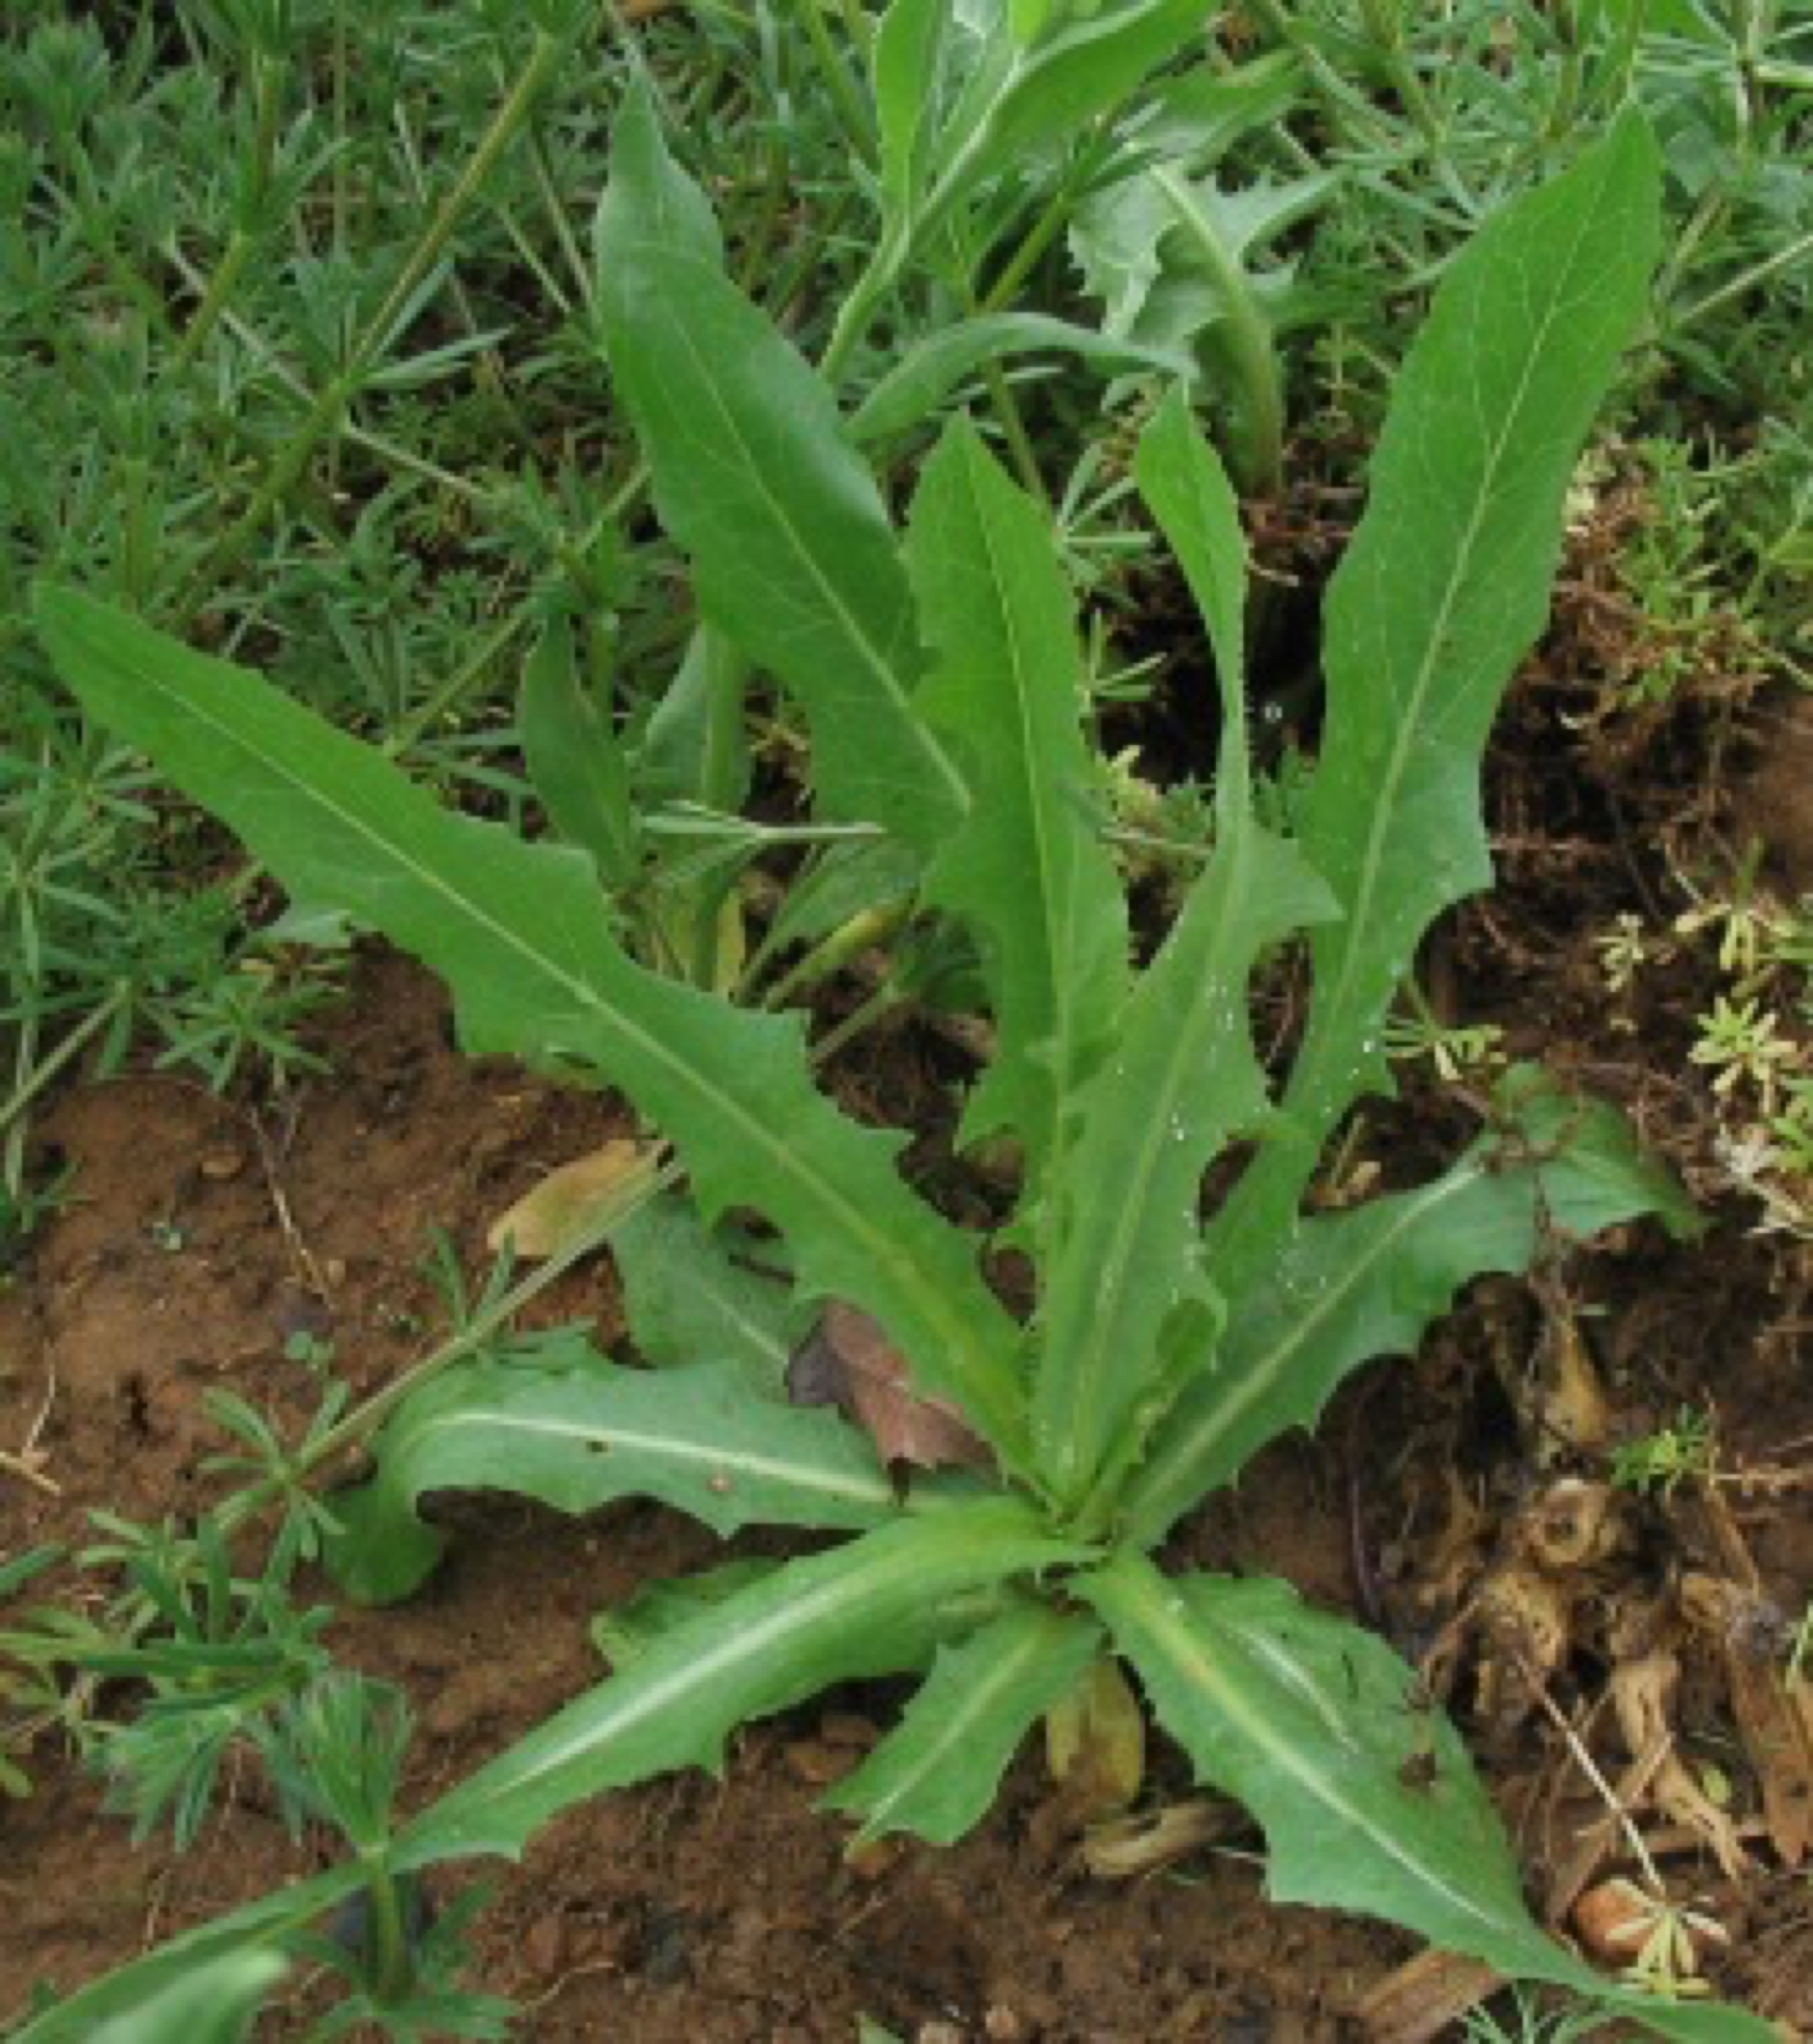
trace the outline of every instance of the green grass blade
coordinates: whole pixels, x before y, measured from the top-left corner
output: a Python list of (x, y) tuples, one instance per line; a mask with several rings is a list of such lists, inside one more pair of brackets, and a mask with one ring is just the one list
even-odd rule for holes
[(894, 1491), (867, 1438), (827, 1409), (793, 1408), (758, 1393), (739, 1362), (717, 1361), (661, 1371), (624, 1370), (581, 1344), (552, 1367), (523, 1358), (449, 1371), (403, 1405), (377, 1443), (377, 1473), (370, 1482), (332, 1500), (342, 1531), (329, 1550), (332, 1574), (348, 1593), (367, 1603), (390, 1603), (413, 1593), (440, 1558), (446, 1539), (417, 1516), (418, 1500), (428, 1491), (497, 1490), (529, 1497), (573, 1515), (632, 1496), (651, 1496), (706, 1523), (724, 1537), (752, 1523), (865, 1531), (897, 1515)]
[(1505, 209), (1455, 262), (1404, 364), (1373, 462), (1369, 508), (1330, 589), (1324, 629), (1327, 707), (1320, 763), (1303, 809), (1302, 845), (1338, 895), (1344, 919), (1317, 935), (1311, 1021), (1286, 1093), (1284, 1125), (1228, 1202), (1212, 1238), (1212, 1268), (1232, 1302), (1242, 1297), (1280, 1229), (1289, 1224), (1328, 1135), (1362, 1092), (1389, 1089), (1381, 1040), (1385, 1015), (1425, 929), (1442, 909), (1490, 881), (1478, 792), (1479, 759), (1504, 687), (1542, 628), (1561, 538), (1564, 496), (1582, 444), (1642, 310), (1659, 236), (1657, 152), (1640, 117), (1631, 113), (1564, 175)]
[(1048, 520), (1001, 471), (967, 421), (954, 423), (926, 466), (913, 506), (906, 557), (925, 633), (936, 657), (919, 706), (960, 759), (975, 799), (969, 814), (939, 851), (925, 878), (928, 900), (955, 912), (977, 936), (997, 1024), (998, 1055), (969, 1101), (964, 1130), (972, 1138), (1009, 1128), (1024, 1142), (1031, 1185), (1062, 1153), (1065, 1108), (1099, 1055), (1127, 988), (1127, 917), (1118, 877), (1087, 806), (1092, 766), (1081, 726), (1084, 682), (1071, 595), (1056, 558)]
[(1377, 1356), (1414, 1353), (1427, 1327), (1464, 1283), (1487, 1271), (1523, 1272), (1538, 1254), (1544, 1223), (1575, 1238), (1646, 1213), (1658, 1213), (1678, 1228), (1688, 1220), (1677, 1190), (1641, 1155), (1623, 1120), (1609, 1107), (1567, 1101), (1534, 1071), (1511, 1075), (1519, 1128), (1511, 1138), (1484, 1142), (1436, 1182), (1344, 1213), (1307, 1220), (1286, 1238), (1274, 1266), (1227, 1327), (1210, 1370), (1188, 1387), (1124, 1494), (1123, 1525), (1127, 1538), (1149, 1547), (1210, 1492), (1233, 1480), (1261, 1447), (1292, 1427), (1312, 1427), (1327, 1400), (1349, 1373)]
[(471, 1051), (582, 1062), (622, 1089), (679, 1147), (708, 1216), (741, 1204), (762, 1212), (791, 1237), (803, 1291), (849, 1299), (878, 1319), (908, 1358), (920, 1385), (954, 1398), (1010, 1463), (1019, 1456), (1024, 1416), (1014, 1360), (1018, 1332), (979, 1274), (973, 1243), (908, 1192), (893, 1166), (901, 1138), (856, 1128), (812, 1087), (798, 1018), (752, 1014), (642, 970), (610, 936), (590, 859), (447, 812), (372, 749), (337, 732), (244, 670), (200, 655), (91, 598), (46, 588), (39, 592), (38, 621), (57, 667), (95, 719), (150, 754), (179, 787), (221, 816), (297, 894), (343, 909), (424, 959), (454, 990), (463, 1043)]
[(689, 183), (661, 148), (651, 104), (636, 93), (618, 120), (610, 190), (597, 235), (600, 314), (615, 388), (643, 445), (663, 522), (693, 559), (699, 604), (706, 617), (797, 695), (812, 724), (815, 795), (825, 814), (880, 824), (923, 849), (934, 845), (968, 803), (959, 774), (911, 706), (920, 663), (909, 592), (886, 511), (869, 471), (847, 440), (830, 390), (762, 313), (695, 246), (676, 245), (663, 226)]
[(1416, 1707), (1415, 1675), (1377, 1635), (1306, 1607), (1285, 1583), (1200, 1576), (1169, 1580), (1131, 1553), (1077, 1587), (1100, 1614), (1139, 1674), (1159, 1720), (1191, 1758), (1199, 1780), (1237, 1798), (1258, 1817), (1269, 1841), (1268, 1886), (1273, 1900), (1372, 1914), (1413, 1931), (1440, 1948), (1477, 1957), (1508, 1978), (1547, 1981), (1608, 2003), (1667, 2034), (1717, 2044), (1761, 2044), (1771, 2026), (1730, 2010), (1680, 2011), (1613, 1988), (1539, 1930), (1527, 1911), (1511, 1846), (1460, 1739), (1439, 1712)]
[(1172, 1369), (1162, 1337), (1172, 1316), (1212, 1304), (1201, 1280), (1197, 1202), (1203, 1174), (1233, 1132), (1260, 1122), (1269, 1101), (1252, 1045), (1246, 1004), (1250, 970), (1262, 950), (1327, 911), (1327, 892), (1291, 847), (1252, 821), (1243, 686), (1245, 551), (1230, 485), (1180, 398), (1173, 398), (1142, 440), (1136, 474), (1194, 588), (1214, 644), (1225, 704), (1213, 855), (1163, 947), (1123, 1009), (1114, 1051), (1081, 1097), (1081, 1128), (1060, 1190), (1061, 1229), (1043, 1314), (1044, 1342), (1033, 1405), (1035, 1443), (1041, 1469), (1059, 1496), (1077, 1504), (1105, 1467), (1127, 1461), (1162, 1408)]
[(880, 1530), (826, 1553), (794, 1562), (693, 1621), (662, 1635), (620, 1675), (574, 1702), (467, 1781), (409, 1826), (397, 1846), (397, 1865), (408, 1868), (475, 1853), (517, 1853), (548, 1818), (592, 1795), (682, 1767), (717, 1768), (726, 1736), (740, 1722), (785, 1708), (836, 1681), (893, 1671), (916, 1660), (924, 1646), (923, 1618), (957, 1593), (1077, 1558), (1079, 1550), (1051, 1539), (1020, 1506), (993, 1500)]
[(1100, 1627), (1078, 1616), (1027, 1602), (1003, 1614), (960, 1644), (943, 1649), (898, 1727), (857, 1770), (824, 1796), (820, 1806), (861, 1819), (858, 1843), (901, 1831), (935, 1844), (951, 1844), (985, 1816), (1028, 1729), (1075, 1686), (1100, 1650)]

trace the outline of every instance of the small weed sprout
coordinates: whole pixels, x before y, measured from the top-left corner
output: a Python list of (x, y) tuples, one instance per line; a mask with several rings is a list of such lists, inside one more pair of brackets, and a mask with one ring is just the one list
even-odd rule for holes
[(1684, 1404), (1679, 1408), (1673, 1423), (1654, 1433), (1622, 1444), (1615, 1453), (1610, 1477), (1614, 1485), (1648, 1496), (1658, 1493), (1668, 1500), (1683, 1481), (1711, 1482), (1718, 1472), (1716, 1432), (1711, 1412)]

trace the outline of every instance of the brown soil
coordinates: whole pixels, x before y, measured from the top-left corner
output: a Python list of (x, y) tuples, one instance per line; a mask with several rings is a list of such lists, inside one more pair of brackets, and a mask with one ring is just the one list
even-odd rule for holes
[[(521, 2004), (524, 2038), (849, 2043), (860, 2015), (931, 2040), (1327, 2040), (1361, 2034), (1356, 2011), (1412, 1946), (1379, 1927), (1266, 1903), (1258, 1842), (1246, 1835), (1147, 1881), (1113, 1885), (1089, 1877), (1031, 1757), (984, 1827), (950, 1852), (906, 1847), (850, 1865), (842, 1826), (812, 1806), (893, 1706), (886, 1689), (846, 1690), (742, 1737), (724, 1783), (690, 1775), (597, 1801), (554, 1825), (497, 1885), (475, 1941), (485, 1984)], [(282, 1353), (298, 1327), (329, 1341), (357, 1389), (373, 1389), (427, 1346), (440, 1309), (417, 1266), (436, 1227), (479, 1268), (485, 1224), (546, 1169), (586, 1151), (618, 1124), (609, 1101), (550, 1089), (452, 1051), (441, 996), (406, 963), (379, 953), (361, 961), (352, 1000), (321, 1032), (336, 1074), (255, 1116), (174, 1077), (143, 1073), (64, 1095), (43, 1132), (79, 1168), (79, 1192), (0, 1302), (0, 1447), (36, 1439), (48, 1487), (0, 1478), (0, 1553), (82, 1536), (92, 1507), (148, 1520), (190, 1512), (210, 1493), (203, 1392), (221, 1385), (298, 1423), (312, 1403), (309, 1372)], [(1323, 1604), (1369, 1612), (1415, 1649), (1417, 1593), (1432, 1565), (1431, 1495), (1451, 1464), (1507, 1513), (1527, 1483), (1489, 1342), (1531, 1337), (1521, 1289), (1481, 1287), (1415, 1366), (1369, 1371), (1339, 1400), (1318, 1441), (1287, 1443), (1185, 1535), (1192, 1558), (1282, 1573)], [(407, 1686), (420, 1719), (410, 1795), (428, 1798), (600, 1676), (586, 1621), (647, 1581), (692, 1570), (720, 1552), (708, 1534), (656, 1508), (616, 1508), (578, 1524), (514, 1503), (465, 1502), (451, 1560), (419, 1599), (393, 1612), (345, 1614), (332, 1637), (347, 1661)], [(0, 2014), (45, 1980), (65, 1988), (315, 1863), (287, 1842), (249, 1769), (192, 1853), (133, 1847), (70, 1758), (45, 1743), (29, 1758), (36, 1792), (5, 1809)], [(1638, 1229), (1569, 1274), (1611, 1319), (1608, 1374), (1635, 1424), (1714, 1391), (1734, 1462), (1757, 1464), (1813, 1431), (1813, 1400), (1779, 1249), (1755, 1243), (1734, 1219), (1707, 1253)], [(1657, 1115), (1629, 1044), (1610, 1034), (1580, 957), (1578, 892), (1583, 872), (1615, 901), (1620, 855), (1524, 857), (1509, 843), (1506, 891), (1461, 922), (1448, 963), (1470, 1018), (1488, 1013), (1631, 1105)], [(1675, 1862), (1733, 1933), (1719, 1986), (1787, 2022), (1813, 2023), (1813, 1905), (1763, 1849), (1757, 1874), (1734, 1888), (1707, 1862)], [(1557, 1856), (1565, 1753), (1537, 1719), (1493, 1746), (1488, 1772), (1520, 1835), (1537, 1892)], [(1791, 1493), (1750, 1512), (1745, 1527), (1770, 1591), (1796, 1612), (1813, 1589), (1807, 1516)], [(1462, 1134), (1451, 1098), (1415, 1089), (1381, 1128), (1384, 1161), (1438, 1156)], [(1691, 1688), (1689, 1738), (1748, 1793), (1716, 1687)], [(548, 1320), (593, 1316), (614, 1334), (609, 1270), (596, 1266), (542, 1301)], [(1540, 784), (1546, 743), (1513, 728), (1506, 788)], [(1679, 1565), (1673, 1521), (1654, 1512), (1643, 1536), (1653, 1569)], [(1569, 1700), (1590, 1699), (1604, 1670), (1577, 1666)], [(1185, 1785), (1167, 1757), (1160, 1792)]]

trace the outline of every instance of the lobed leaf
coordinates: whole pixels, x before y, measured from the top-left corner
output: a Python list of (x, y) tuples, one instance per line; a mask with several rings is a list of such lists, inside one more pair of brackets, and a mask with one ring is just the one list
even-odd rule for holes
[(1243, 682), (1245, 551), (1231, 490), (1220, 463), (1175, 394), (1141, 440), (1137, 478), (1192, 584), (1213, 640), (1224, 703), (1213, 855), (1164, 945), (1122, 1010), (1113, 1054), (1084, 1090), (1043, 1314), (1044, 1348), (1033, 1400), (1034, 1441), (1041, 1469), (1061, 1496), (1077, 1504), (1110, 1462), (1127, 1458), (1162, 1409), (1173, 1359), (1162, 1337), (1181, 1313), (1213, 1311), (1200, 1271), (1198, 1201), (1203, 1173), (1234, 1132), (1258, 1124), (1269, 1105), (1246, 1011), (1250, 973), (1262, 950), (1327, 911), (1327, 892), (1289, 845), (1259, 827), (1251, 816)]
[(1389, 1085), (1381, 1047), (1384, 1019), (1423, 933), (1442, 909), (1490, 881), (1477, 784), (1485, 738), (1505, 683), (1542, 626), (1560, 543), (1564, 498), (1575, 460), (1642, 311), (1659, 236), (1657, 151), (1640, 116), (1631, 112), (1561, 177), (1506, 207), (1450, 268), (1404, 366), (1372, 463), (1369, 507), (1330, 588), (1325, 620), (1326, 717), (1320, 761), (1302, 810), (1301, 843), (1339, 898), (1343, 916), (1314, 939), (1315, 989), (1306, 1036), (1291, 1074), (1282, 1125), (1225, 1206), (1212, 1236), (1212, 1268), (1231, 1302), (1243, 1299), (1297, 1203), (1328, 1135), (1354, 1097)]
[(683, 1766), (718, 1767), (726, 1735), (740, 1722), (786, 1708), (833, 1682), (912, 1667), (924, 1649), (924, 1618), (958, 1593), (1077, 1560), (1085, 1551), (1051, 1538), (1016, 1502), (998, 1499), (884, 1527), (828, 1552), (793, 1562), (693, 1621), (660, 1635), (620, 1674), (568, 1706), (459, 1786), (408, 1827), (398, 1842), (394, 1863), (406, 1869), (474, 1853), (519, 1853), (541, 1823), (586, 1797)]
[(1199, 1780), (1237, 1798), (1258, 1818), (1268, 1837), (1268, 1889), (1276, 1900), (1366, 1912), (1409, 1928), (1440, 1948), (1477, 1958), (1508, 1978), (1544, 1981), (1605, 2002), (1666, 2034), (1714, 2044), (1761, 2044), (1771, 2027), (1733, 2010), (1681, 2010), (1611, 1986), (1537, 1928), (1523, 1900), (1515, 1857), (1463, 1745), (1444, 1716), (1423, 1700), (1415, 1673), (1375, 1635), (1305, 1607), (1287, 1584), (1199, 1575), (1169, 1581), (1133, 1553), (1124, 1553), (1104, 1570), (1077, 1584), (1139, 1672), (1158, 1719), (1190, 1757)]
[(348, 1593), (364, 1603), (390, 1603), (413, 1593), (440, 1559), (446, 1537), (417, 1516), (420, 1498), (432, 1490), (505, 1490), (576, 1515), (632, 1496), (653, 1497), (703, 1522), (723, 1537), (753, 1523), (863, 1530), (894, 1517), (898, 1508), (889, 1481), (863, 1435), (825, 1411), (792, 1408), (759, 1395), (739, 1362), (702, 1362), (662, 1371), (625, 1370), (576, 1343), (555, 1366), (482, 1362), (450, 1370), (405, 1403), (379, 1438), (375, 1478), (333, 1501), (340, 1529), (328, 1550), (332, 1573)]
[(1071, 595), (1056, 557), (1048, 519), (1005, 477), (966, 420), (953, 423), (925, 467), (914, 502), (905, 555), (924, 632), (936, 658), (918, 706), (959, 759), (974, 798), (969, 812), (939, 849), (924, 878), (925, 898), (953, 912), (977, 939), (997, 1026), (998, 1053), (967, 1104), (963, 1132), (971, 1139), (1009, 1129), (1023, 1140), (1034, 1185), (1049, 1166), (1061, 1173), (1066, 1106), (1098, 1056), (1126, 989), (1127, 911), (1118, 877), (1086, 806), (1092, 765), (1081, 729), (1083, 677)]
[(1074, 1687), (1100, 1647), (1100, 1628), (1080, 1616), (1024, 1600), (957, 1645), (940, 1650), (930, 1675), (907, 1707), (902, 1722), (859, 1767), (823, 1798), (819, 1807), (860, 1818), (858, 1844), (892, 1833), (905, 1832), (935, 1844), (954, 1843), (985, 1816), (1027, 1730)]
[(38, 620), (54, 661), (94, 718), (151, 754), (179, 787), (218, 813), (297, 893), (341, 907), (423, 959), (450, 983), (468, 1050), (580, 1062), (617, 1085), (678, 1144), (707, 1214), (745, 1204), (767, 1215), (793, 1239), (801, 1289), (859, 1303), (889, 1330), (926, 1388), (952, 1397), (1010, 1464), (1021, 1458), (1024, 1404), (1014, 1364), (1018, 1331), (980, 1277), (972, 1243), (910, 1193), (893, 1168), (900, 1140), (851, 1124), (812, 1085), (799, 1018), (756, 1015), (646, 971), (626, 958), (607, 931), (589, 859), (446, 812), (374, 751), (334, 729), (244, 670), (200, 655), (90, 598), (45, 587), (38, 593)]
[(1546, 1225), (1583, 1235), (1651, 1212), (1680, 1223), (1680, 1193), (1638, 1152), (1621, 1116), (1606, 1105), (1566, 1101), (1537, 1072), (1513, 1074), (1507, 1094), (1517, 1105), (1523, 1127), (1510, 1139), (1485, 1140), (1434, 1184), (1376, 1200), (1354, 1211), (1306, 1220), (1285, 1240), (1269, 1271), (1227, 1327), (1209, 1367), (1186, 1389), (1124, 1496), (1124, 1533), (1142, 1547), (1156, 1545), (1177, 1518), (1239, 1473), (1260, 1448), (1292, 1427), (1312, 1427), (1339, 1383), (1363, 1363), (1388, 1354), (1412, 1354), (1461, 1286), (1485, 1271), (1523, 1272), (1537, 1257)]
[(910, 597), (886, 513), (870, 474), (846, 438), (831, 391), (766, 317), (692, 242), (674, 240), (664, 224), (701, 199), (666, 154), (647, 95), (632, 94), (616, 122), (610, 192), (597, 225), (598, 306), (615, 388), (644, 448), (663, 522), (692, 557), (699, 604), (706, 617), (797, 696), (812, 726), (816, 796), (827, 814), (878, 824), (923, 849), (935, 845), (969, 800), (958, 773), (910, 706), (920, 662)]

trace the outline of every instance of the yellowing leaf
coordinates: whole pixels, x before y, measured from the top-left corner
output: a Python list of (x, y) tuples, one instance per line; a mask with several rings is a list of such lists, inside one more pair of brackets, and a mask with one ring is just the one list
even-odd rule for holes
[(1046, 1718), (1047, 1761), (1054, 1779), (1062, 1786), (1068, 1804), (1087, 1822), (1116, 1815), (1131, 1806), (1143, 1785), (1145, 1768), (1145, 1722), (1140, 1706), (1116, 1658), (1105, 1655), (1097, 1658), (1077, 1688), (1050, 1711)]
[(495, 1254), (510, 1247), (518, 1259), (539, 1261), (556, 1256), (582, 1236), (597, 1231), (616, 1213), (628, 1213), (652, 1185), (666, 1146), (616, 1138), (585, 1156), (555, 1169), (497, 1218), (486, 1233), (487, 1247)]

